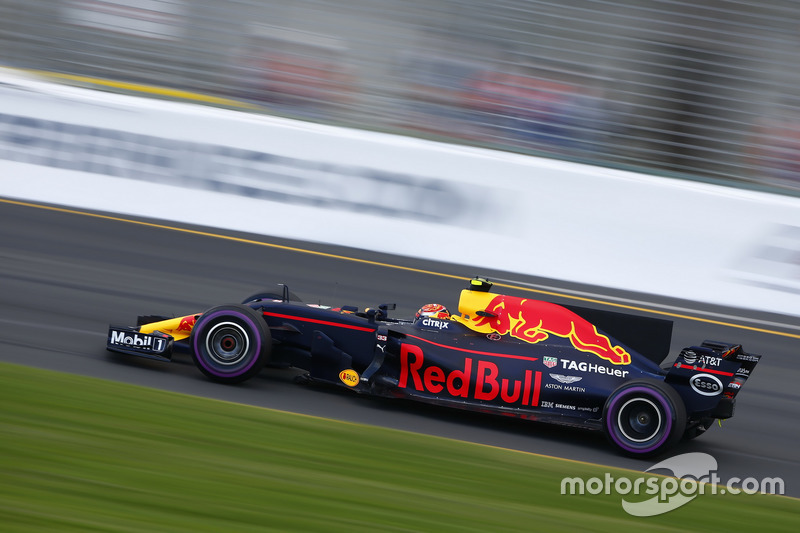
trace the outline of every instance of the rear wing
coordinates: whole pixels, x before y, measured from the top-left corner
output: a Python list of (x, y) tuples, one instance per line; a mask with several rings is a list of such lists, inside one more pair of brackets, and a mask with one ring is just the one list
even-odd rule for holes
[(707, 416), (715, 418), (728, 418), (733, 415), (733, 410), (736, 397), (760, 360), (762, 356), (745, 352), (742, 345), (715, 341), (706, 340), (699, 346), (694, 346), (683, 349), (666, 376), (666, 381), (675, 387), (683, 398), (689, 413), (698, 416)]

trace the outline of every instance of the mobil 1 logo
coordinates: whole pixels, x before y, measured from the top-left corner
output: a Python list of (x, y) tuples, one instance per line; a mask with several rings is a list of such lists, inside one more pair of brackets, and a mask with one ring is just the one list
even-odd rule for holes
[(143, 334), (131, 331), (110, 329), (109, 334), (109, 345), (148, 352), (161, 353), (167, 348), (167, 338)]

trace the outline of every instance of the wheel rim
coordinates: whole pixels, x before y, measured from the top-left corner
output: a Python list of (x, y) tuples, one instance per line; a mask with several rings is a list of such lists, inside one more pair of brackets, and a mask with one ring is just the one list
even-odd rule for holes
[(206, 337), (206, 350), (210, 358), (217, 364), (225, 366), (230, 366), (238, 364), (247, 356), (250, 345), (250, 339), (245, 329), (239, 324), (232, 322), (222, 322), (213, 326), (209, 331)]
[(635, 443), (644, 443), (650, 441), (658, 436), (664, 427), (663, 418), (661, 411), (655, 403), (649, 399), (645, 398), (633, 398), (624, 403), (619, 410), (617, 417), (617, 426), (624, 437), (628, 440)]

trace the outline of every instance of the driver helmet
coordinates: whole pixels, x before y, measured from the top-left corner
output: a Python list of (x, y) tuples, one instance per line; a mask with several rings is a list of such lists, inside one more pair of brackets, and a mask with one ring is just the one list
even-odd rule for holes
[(449, 319), (451, 315), (450, 314), (446, 307), (440, 304), (431, 303), (423, 306), (419, 309), (415, 315), (417, 319), (428, 317), (443, 319)]

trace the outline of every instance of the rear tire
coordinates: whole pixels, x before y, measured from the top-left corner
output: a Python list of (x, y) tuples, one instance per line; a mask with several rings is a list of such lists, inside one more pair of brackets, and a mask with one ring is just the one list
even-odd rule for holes
[(261, 315), (250, 307), (242, 305), (225, 305), (209, 309), (198, 318), (192, 330), (190, 341), (193, 359), (199, 370), (214, 381), (225, 383), (239, 383), (256, 375), (268, 360), (272, 345), (270, 332)]
[(622, 385), (611, 394), (607, 400), (603, 412), (603, 430), (611, 444), (625, 455), (636, 457), (650, 457), (661, 453), (676, 443), (684, 434), (686, 426), (686, 411), (682, 399), (673, 388), (660, 381), (647, 379), (632, 381)]

